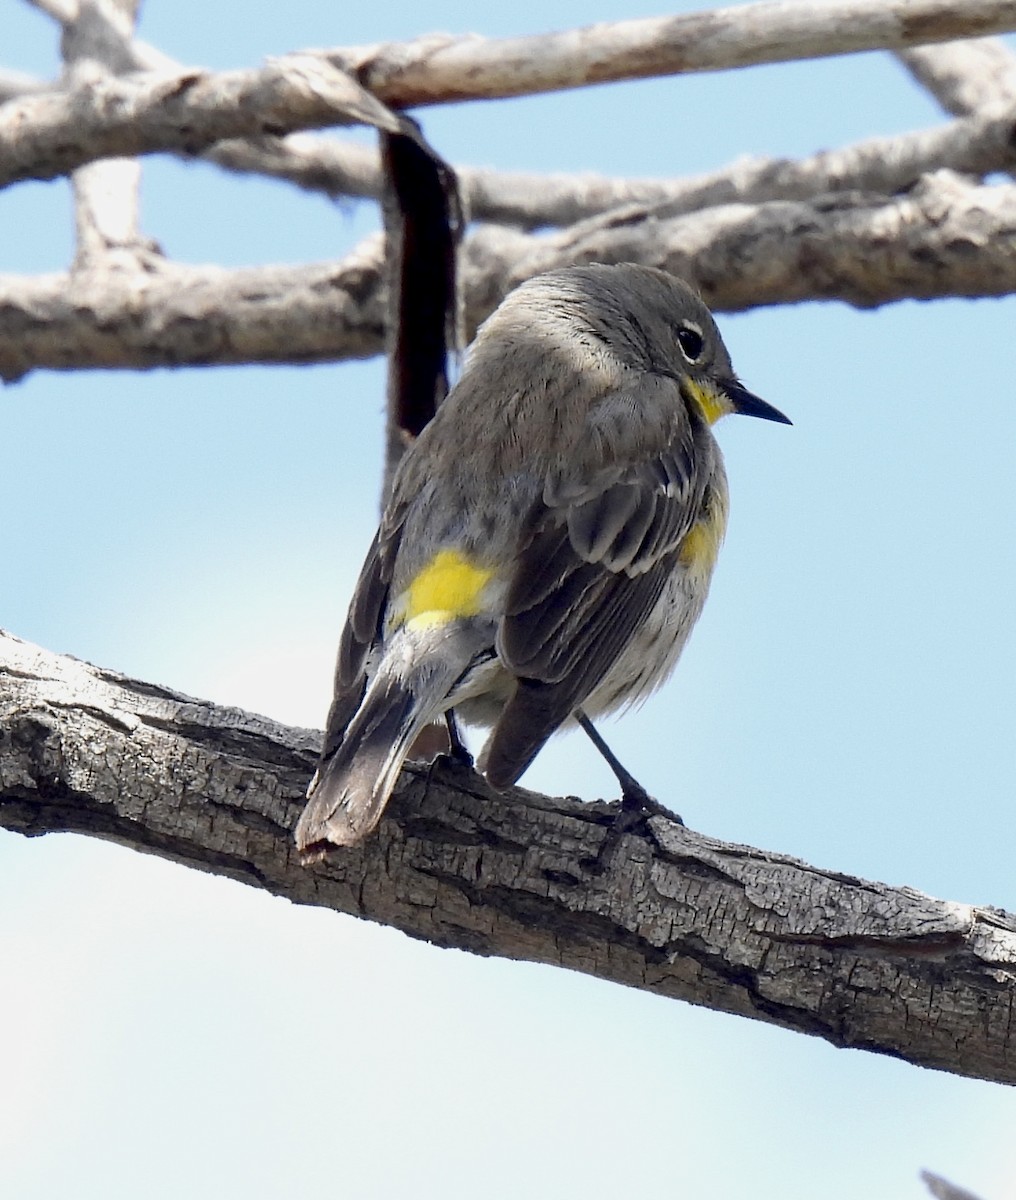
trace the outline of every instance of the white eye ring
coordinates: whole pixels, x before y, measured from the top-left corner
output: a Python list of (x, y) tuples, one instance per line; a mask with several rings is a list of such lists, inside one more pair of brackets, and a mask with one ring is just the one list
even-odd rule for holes
[(679, 349), (686, 360), (693, 364), (701, 358), (705, 346), (702, 328), (694, 322), (687, 320), (683, 320), (676, 331), (676, 338)]

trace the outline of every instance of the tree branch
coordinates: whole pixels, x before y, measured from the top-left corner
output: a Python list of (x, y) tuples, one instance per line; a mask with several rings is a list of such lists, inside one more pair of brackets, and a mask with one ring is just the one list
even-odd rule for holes
[[(911, 186), (924, 174), (943, 168), (980, 177), (1016, 166), (1016, 108), (974, 116), (931, 129), (900, 135), (871, 138), (840, 149), (821, 152), (798, 160), (755, 158), (739, 160), (720, 170), (698, 176), (673, 179), (630, 179), (583, 175), (506, 172), (468, 167), (455, 168), (467, 209), (474, 219), (516, 225), (525, 229), (568, 225), (628, 204), (666, 204), (671, 213), (730, 203), (756, 203), (773, 199), (803, 199), (831, 191), (853, 189), (894, 194)], [(284, 179), (303, 189), (336, 196), (378, 197), (381, 189), (380, 163), (374, 149), (332, 138), (297, 133), (284, 138), (220, 142), (203, 155), (226, 169)]]
[(927, 47), (920, 47), (901, 52), (898, 56), (914, 78), (931, 92), (947, 111), (961, 117), (986, 112), (1010, 105), (1016, 100), (1016, 56), (1002, 43), (994, 39), (984, 39)]
[(504, 39), (433, 36), (413, 42), (331, 51), (330, 60), (354, 73), (371, 91), (395, 107), (530, 94), (606, 82), (820, 57), (877, 49), (898, 49), (922, 43), (1006, 32), (1016, 27), (1016, 0), (900, 0), (827, 0), (819, 6), (788, 5), (779, 0), (676, 16), (607, 23), (546, 35)]
[[(501, 227), (479, 227), (465, 243), (462, 269), (467, 337), (512, 287), (536, 272), (571, 263), (632, 261), (658, 266), (695, 281), (712, 307), (725, 311), (811, 299), (840, 299), (865, 308), (909, 297), (1004, 295), (1016, 290), (1016, 185), (980, 186), (942, 171), (905, 195), (893, 199), (850, 192), (803, 201), (713, 207), (701, 213), (669, 215), (666, 207), (626, 209), (545, 238)], [(385, 308), (381, 285), (383, 254), (380, 238), (372, 237), (341, 263), (231, 270), (162, 265), (129, 282), (110, 275), (0, 276), (0, 378), (13, 381), (34, 369), (147, 368), (161, 365), (324, 361), (373, 355), (383, 351)]]
[[(138, 272), (155, 250), (154, 244), (141, 236), (139, 210), (140, 163), (133, 159), (106, 159), (85, 164), (72, 174), (75, 209), (76, 250), (73, 270), (123, 270)], [(87, 87), (123, 70), (121, 46), (130, 40), (136, 14), (136, 0), (81, 0), (73, 18), (63, 27), (62, 48), (66, 66), (65, 77), (77, 87)]]
[(716, 841), (657, 816), (620, 836), (611, 832), (615, 806), (544, 797), (517, 788), (501, 796), (460, 765), (408, 771), (377, 837), (312, 869), (300, 867), (290, 839), (320, 735), (206, 703), (43, 651), (0, 633), (0, 824), (29, 836), (64, 830), (90, 834), (264, 888), (277, 895), (390, 924), (415, 937), (480, 953), (566, 966), (595, 976), (823, 1037), (834, 1044), (888, 1053), (918, 1064), (1003, 1082), (1016, 1083), (1016, 918), (822, 870), (782, 856)]
[(393, 129), (392, 119), (374, 97), (393, 107), (534, 93), (604, 82), (876, 49), (899, 49), (925, 42), (1016, 29), (1016, 0), (968, 0), (960, 7), (951, 0), (836, 0), (810, 9), (769, 2), (667, 18), (603, 24), (556, 34), (514, 39), (455, 38), (435, 35), (410, 42), (290, 55), (257, 70), (220, 72), (181, 70), (142, 74), (74, 90), (25, 96), (0, 109), (0, 185), (27, 178), (44, 179), (68, 172), (95, 158), (131, 156), (156, 152), (197, 153), (223, 138), (254, 137), (353, 122)]
[[(805, 201), (714, 207), (698, 213), (670, 215), (666, 206), (622, 209), (542, 239), (530, 238), (534, 250), (514, 268), (506, 263), (505, 292), (526, 276), (568, 262), (642, 262), (692, 280), (710, 304), (722, 310), (743, 310), (763, 305), (834, 298), (865, 308), (900, 299), (1010, 294), (1016, 287), (1016, 185), (981, 186), (945, 170), (925, 178), (908, 194), (890, 199), (861, 193), (835, 193)], [(519, 263), (518, 236), (507, 247), (513, 261)], [(491, 272), (505, 256), (495, 246)]]
[(83, 272), (32, 277), (0, 277), (0, 380), (13, 381), (35, 368), (78, 369), (85, 367), (142, 369), (163, 366), (262, 362), (314, 362), (371, 356), (382, 352), (385, 327), (385, 306), (381, 286), (383, 245), (376, 235), (340, 263), (231, 270), (161, 264), (141, 276)]
[(46, 179), (70, 172), (87, 162), (106, 157), (129, 157), (161, 151), (195, 154), (221, 138), (256, 137), (304, 128), (360, 123), (397, 132), (401, 125), (397, 118), (348, 74), (330, 65), (322, 55), (297, 55), (274, 61), (262, 69), (219, 72), (189, 70), (102, 79), (68, 91), (57, 91), (11, 100), (0, 109), (0, 186), (23, 179)]
[[(683, 179), (634, 179), (495, 171), (468, 167), (455, 168), (468, 210), (473, 218), (530, 228), (567, 225), (625, 204), (674, 204), (689, 210), (724, 203), (803, 198), (822, 192), (852, 188), (893, 193), (910, 186), (920, 175), (941, 168), (978, 175), (1011, 168), (1014, 154), (1012, 105), (1016, 102), (1016, 83), (1011, 86), (1016, 58), (998, 41), (988, 39), (901, 51), (900, 58), (920, 82), (931, 89), (950, 110), (970, 119), (902, 135), (872, 138), (838, 150), (824, 152), (798, 160), (747, 159), (710, 174)], [(381, 197), (382, 174), (376, 149), (313, 134), (222, 139), (201, 152), (201, 156), (232, 172), (264, 174), (328, 196)], [(102, 32), (113, 42), (119, 69), (184, 71), (180, 65), (107, 24)], [(55, 90), (49, 85), (16, 73), (0, 73), (0, 100), (26, 93)], [(193, 156), (189, 151), (176, 151), (185, 159)]]

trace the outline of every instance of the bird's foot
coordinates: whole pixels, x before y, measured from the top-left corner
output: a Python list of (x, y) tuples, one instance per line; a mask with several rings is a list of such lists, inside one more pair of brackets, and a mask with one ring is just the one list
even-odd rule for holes
[(660, 816), (684, 826), (682, 817), (651, 796), (638, 782), (629, 776), (622, 785), (621, 808), (616, 821), (625, 816), (633, 818), (632, 825), (654, 816)]

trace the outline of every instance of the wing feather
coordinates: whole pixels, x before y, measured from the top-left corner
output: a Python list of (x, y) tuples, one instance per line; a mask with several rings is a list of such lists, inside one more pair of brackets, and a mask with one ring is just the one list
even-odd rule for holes
[(342, 743), (347, 727), (358, 709), (365, 693), (367, 678), (366, 670), (370, 651), (381, 639), (383, 621), (406, 511), (402, 506), (386, 514), (365, 557), (340, 639), (336, 662), (333, 699), (326, 724), (321, 758), (322, 764), (332, 757)]
[[(569, 464), (559, 476), (549, 478), (529, 521), (529, 533), (519, 553), (498, 638), (498, 655), (519, 680), (515, 694), (502, 713), (485, 752), (486, 772), (496, 787), (514, 783), (547, 739), (598, 686), (651, 613), (676, 565), (681, 543), (700, 515), (716, 449), (706, 424), (675, 396), (664, 421), (657, 422), (655, 442), (636, 444), (628, 463), (618, 463), (616, 445), (610, 462), (598, 469), (580, 460)], [(658, 398), (658, 380), (652, 380), (653, 398)], [(594, 427), (588, 442), (597, 445)]]

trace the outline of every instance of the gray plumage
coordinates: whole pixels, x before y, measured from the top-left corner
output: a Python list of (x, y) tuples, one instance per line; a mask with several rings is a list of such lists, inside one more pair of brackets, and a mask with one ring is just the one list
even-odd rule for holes
[(405, 457), (359, 579), (341, 639), (323, 752), (295, 838), (309, 858), (328, 845), (352, 845), (375, 827), (416, 735), (450, 709), (467, 722), (493, 727), (478, 764), (497, 789), (513, 784), (552, 733), (579, 708), (593, 717), (642, 698), (668, 676), (702, 607), (727, 514), (727, 487), (721, 456), (709, 425), (717, 416), (734, 411), (787, 420), (739, 385), (712, 316), (687, 284), (654, 269), (623, 265), (568, 268), (534, 278), (511, 293), (480, 330), (457, 384)]

